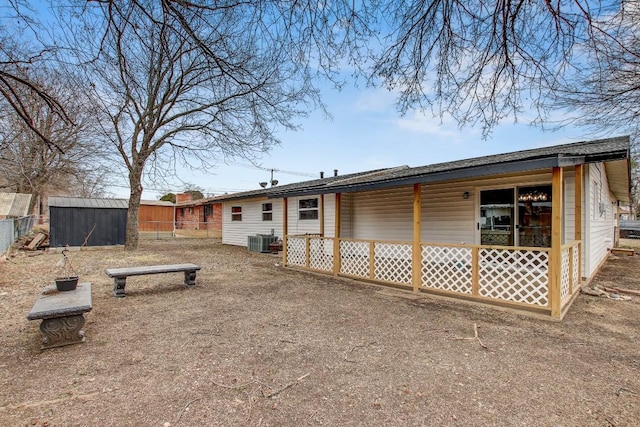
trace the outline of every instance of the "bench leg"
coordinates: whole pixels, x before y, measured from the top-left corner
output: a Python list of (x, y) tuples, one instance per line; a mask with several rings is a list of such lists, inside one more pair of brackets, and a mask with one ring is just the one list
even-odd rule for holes
[(196, 275), (196, 271), (185, 271), (184, 276), (185, 274), (185, 277), (184, 282), (186, 286), (194, 286), (195, 284)]
[(115, 277), (114, 280), (113, 295), (116, 297), (126, 297), (125, 293), (126, 277)]
[(40, 325), (40, 330), (43, 336), (43, 344), (41, 349), (46, 349), (85, 342), (85, 334), (81, 329), (85, 323), (85, 317), (81, 314), (56, 318), (43, 319)]

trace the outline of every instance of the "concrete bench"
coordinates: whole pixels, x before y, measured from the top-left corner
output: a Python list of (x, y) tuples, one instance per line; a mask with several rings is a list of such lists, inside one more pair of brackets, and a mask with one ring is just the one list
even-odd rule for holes
[(43, 339), (42, 349), (46, 349), (85, 342), (85, 332), (81, 330), (85, 322), (84, 313), (92, 310), (91, 283), (79, 283), (76, 289), (71, 291), (58, 291), (55, 285), (46, 286), (31, 310), (27, 316), (27, 320), (41, 320), (40, 329)]
[(184, 272), (184, 285), (189, 286), (195, 286), (196, 272), (202, 268), (194, 264), (176, 264), (174, 265), (160, 265), (131, 267), (106, 269), (105, 272), (108, 276), (114, 279), (113, 295), (117, 297), (125, 297), (126, 277), (131, 276), (180, 272)]

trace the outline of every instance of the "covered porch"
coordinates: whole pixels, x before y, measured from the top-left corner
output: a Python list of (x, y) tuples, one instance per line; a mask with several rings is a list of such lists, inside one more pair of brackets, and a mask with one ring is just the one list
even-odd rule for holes
[[(365, 239), (342, 237), (342, 193), (335, 193), (333, 225), (334, 236), (326, 236), (324, 230), (324, 195), (319, 202), (320, 229), (318, 234), (288, 235), (287, 215), (283, 215), (283, 262), (286, 266), (305, 270), (368, 281), (418, 292), (500, 306), (540, 314), (558, 319), (563, 317), (580, 288), (582, 276), (581, 268), (582, 252), (582, 185), (583, 164), (570, 166), (573, 177), (573, 217), (572, 236), (568, 236), (564, 220), (565, 199), (563, 194), (565, 186), (565, 167), (551, 167), (550, 244), (533, 246), (491, 244), (482, 238), (478, 244), (425, 241), (423, 230), (430, 225), (423, 218), (422, 183), (413, 183), (412, 229), (413, 240)], [(283, 211), (288, 213), (288, 199), (283, 197)]]

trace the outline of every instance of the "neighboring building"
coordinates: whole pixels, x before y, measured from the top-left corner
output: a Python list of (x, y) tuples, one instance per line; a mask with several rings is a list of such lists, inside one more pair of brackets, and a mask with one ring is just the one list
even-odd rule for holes
[(14, 193), (0, 193), (0, 219), (15, 218), (23, 217), (29, 215), (29, 206), (32, 198), (32, 194)]
[(192, 200), (190, 194), (176, 194), (176, 207), (175, 218), (177, 230), (205, 230), (209, 232), (209, 236), (220, 237), (222, 230), (222, 204), (217, 197)]
[(327, 178), (283, 186), (228, 195), (217, 199), (223, 203), (223, 243), (246, 246), (248, 236), (258, 233), (286, 236), (283, 254), (285, 265), (330, 274), (367, 280), (428, 293), (515, 308), (561, 318), (577, 294), (582, 280), (589, 280), (606, 259), (614, 242), (618, 203), (630, 202), (629, 137), (620, 137), (544, 148), (412, 168), (402, 167)]
[(164, 232), (164, 234), (174, 231), (174, 225), (175, 205), (171, 202), (167, 201), (147, 200), (141, 200), (138, 215), (138, 228), (140, 232), (154, 232), (152, 233)]

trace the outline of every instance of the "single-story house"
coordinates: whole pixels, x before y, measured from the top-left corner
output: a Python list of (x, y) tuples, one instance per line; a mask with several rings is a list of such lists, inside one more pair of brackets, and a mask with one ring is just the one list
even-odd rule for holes
[(606, 259), (614, 243), (618, 204), (630, 201), (630, 161), (628, 137), (618, 137), (535, 149), (417, 167), (406, 166), (326, 178), (219, 197), (223, 210), (223, 243), (246, 246), (248, 235), (273, 234), (284, 239), (283, 263), (290, 267), (365, 280), (425, 293), (518, 309), (559, 318), (563, 317), (583, 282), (591, 279)]
[(191, 194), (186, 193), (176, 195), (176, 210), (175, 215), (176, 229), (181, 230), (207, 230), (220, 236), (222, 229), (222, 203), (218, 201), (218, 197), (206, 198), (196, 200), (192, 200)]

